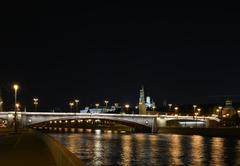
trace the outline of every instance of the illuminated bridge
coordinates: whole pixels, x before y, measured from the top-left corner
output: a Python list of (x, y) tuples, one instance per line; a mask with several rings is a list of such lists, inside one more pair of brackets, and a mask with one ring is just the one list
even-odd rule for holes
[[(103, 123), (109, 125), (109, 127), (113, 127), (113, 124), (118, 124), (122, 125), (139, 130), (143, 129), (143, 130), (155, 132), (160, 127), (165, 127), (172, 123), (170, 122), (178, 122), (178, 124), (183, 124), (186, 126), (193, 123), (200, 124), (204, 124), (205, 127), (209, 127), (212, 121), (215, 122), (219, 122), (219, 119), (215, 117), (204, 117), (198, 116), (196, 119), (191, 116), (181, 116), (159, 115), (149, 115), (127, 114), (112, 114), (90, 113), (57, 113), (35, 112), (20, 112), (17, 114), (17, 118), (21, 126), (33, 127), (34, 126), (61, 125), (66, 124), (66, 126), (69, 126), (69, 123), (79, 124), (86, 123), (86, 125), (98, 126)], [(0, 119), (5, 120), (9, 125), (13, 123), (14, 119), (14, 112), (0, 112)]]

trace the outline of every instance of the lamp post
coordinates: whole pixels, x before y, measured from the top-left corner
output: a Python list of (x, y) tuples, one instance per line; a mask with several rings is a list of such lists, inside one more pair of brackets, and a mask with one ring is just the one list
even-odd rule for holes
[(221, 106), (218, 107), (220, 114), (219, 116), (220, 120), (220, 125), (224, 124), (223, 123), (222, 120), (223, 122), (223, 116), (222, 111), (223, 107)]
[(219, 116), (219, 114), (220, 110), (218, 109), (216, 109), (217, 115), (218, 118)]
[(197, 115), (201, 116), (200, 115), (200, 113), (202, 110), (203, 109), (199, 108), (197, 109), (198, 113)]
[(19, 106), (19, 104), (17, 104), (17, 94), (19, 87), (19, 85), (15, 84), (13, 85), (14, 93), (14, 129), (16, 133), (17, 131), (17, 110)]
[(126, 110), (127, 114), (129, 111), (130, 105), (128, 104), (125, 105)]
[(106, 111), (107, 111), (108, 103), (110, 102), (107, 100), (104, 101), (106, 107)]
[(77, 99), (75, 99), (76, 107), (76, 112), (78, 112), (79, 100)]
[(196, 122), (196, 129), (197, 127), (197, 117), (199, 113), (197, 112), (195, 112)]
[(194, 107), (193, 112), (193, 118), (194, 120), (195, 113), (197, 106), (198, 105), (193, 105), (193, 109)]
[(71, 113), (74, 105), (74, 102), (70, 102), (69, 104), (70, 108)]
[(101, 104), (97, 103), (95, 104), (97, 111), (98, 109), (100, 105)]
[(168, 104), (169, 108), (169, 113), (171, 110), (172, 104)]
[(200, 115), (201, 109), (202, 108), (198, 108), (197, 111), (198, 111), (198, 115)]
[(175, 114), (178, 114), (179, 107), (175, 107), (174, 110), (175, 110)]
[(14, 84), (13, 86), (14, 92), (14, 104), (16, 107), (17, 99), (17, 92), (19, 88), (19, 85), (18, 84)]
[(218, 107), (218, 108), (220, 112), (220, 117), (222, 120), (222, 111), (223, 107), (221, 106)]
[(19, 111), (20, 105), (19, 103), (16, 103), (16, 110)]
[(35, 112), (37, 112), (37, 108), (39, 103), (39, 99), (37, 98), (33, 98), (33, 103), (35, 107)]

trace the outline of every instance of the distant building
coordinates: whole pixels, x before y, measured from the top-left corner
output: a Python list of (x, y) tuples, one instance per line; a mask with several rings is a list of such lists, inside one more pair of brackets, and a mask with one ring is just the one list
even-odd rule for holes
[(151, 108), (151, 109), (155, 107), (155, 104), (153, 100), (151, 102), (151, 97), (149, 96), (146, 97), (146, 101), (145, 105), (147, 108)]
[[(139, 114), (146, 114), (153, 113), (154, 109), (156, 108), (155, 103), (153, 100), (152, 101), (150, 96), (147, 96), (145, 100), (145, 96), (144, 88), (143, 86), (140, 90), (139, 105)], [(152, 111), (149, 111), (150, 110)]]
[(238, 113), (237, 112), (233, 107), (232, 104), (232, 100), (226, 100), (225, 105), (222, 110), (222, 116), (225, 117), (230, 117)]

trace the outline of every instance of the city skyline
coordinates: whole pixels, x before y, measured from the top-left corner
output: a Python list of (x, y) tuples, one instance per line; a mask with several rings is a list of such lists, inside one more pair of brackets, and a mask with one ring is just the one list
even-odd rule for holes
[[(64, 15), (51, 4), (41, 6), (32, 6), (30, 11), (27, 7), (25, 11), (31, 12), (31, 17), (20, 15), (13, 17), (9, 15), (3, 24), (0, 52), (2, 56), (0, 68), (1, 72), (0, 83), (4, 98), (11, 106), (12, 94), (11, 85), (16, 82), (20, 84), (21, 88), (19, 92), (20, 99), (31, 106), (33, 97), (38, 97), (41, 101), (42, 106), (46, 107), (65, 106), (70, 99), (79, 98), (82, 104), (86, 105), (108, 99), (114, 102), (134, 104), (138, 102), (137, 94), (141, 84), (145, 86), (147, 94), (153, 97), (156, 103), (160, 106), (166, 100), (172, 103), (181, 103), (185, 104), (222, 102), (230, 96), (235, 101), (240, 100), (240, 91), (239, 87), (240, 79), (236, 76), (240, 73), (239, 59), (239, 23), (235, 21), (239, 15), (239, 11), (228, 8), (162, 8), (148, 4), (139, 4), (133, 7), (116, 3), (108, 4), (103, 3), (96, 6), (83, 5), (76, 10), (71, 10), (66, 6), (62, 6), (65, 10)], [(20, 22), (22, 26), (15, 26)]]
[(67, 1), (50, 1), (12, 2), (2, 5), (0, 34), (0, 165), (48, 166), (117, 165), (137, 166), (180, 165), (240, 165), (240, 29), (240, 8), (215, 7), (195, 5), (190, 6), (183, 3), (166, 6), (164, 3), (145, 1), (132, 2), (80, 1), (73, 2)]

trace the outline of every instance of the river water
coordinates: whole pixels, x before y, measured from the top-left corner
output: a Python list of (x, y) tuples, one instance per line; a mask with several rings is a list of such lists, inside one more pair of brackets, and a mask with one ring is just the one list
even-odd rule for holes
[(195, 165), (193, 166), (206, 165), (218, 166), (227, 165), (231, 166), (240, 165), (240, 139), (232, 138), (207, 137), (197, 136), (188, 136), (169, 134), (140, 134), (142, 133), (123, 134), (107, 132), (102, 132), (101, 130), (97, 130), (92, 133), (63, 133), (49, 134), (58, 140), (85, 163), (90, 166), (113, 166), (117, 165), (130, 166), (144, 166), (167, 165)]

